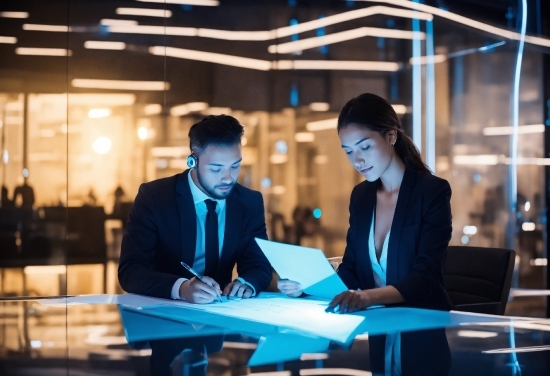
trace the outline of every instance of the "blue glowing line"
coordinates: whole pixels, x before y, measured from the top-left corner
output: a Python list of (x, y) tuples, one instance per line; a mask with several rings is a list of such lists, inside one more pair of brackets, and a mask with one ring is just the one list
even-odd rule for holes
[(525, 41), (527, 14), (527, 0), (522, 0), (521, 21), (521, 30), (519, 43), (516, 58), (512, 97), (512, 131), (510, 141), (510, 145), (511, 163), (509, 168), (510, 178), (510, 196), (509, 201), (510, 209), (510, 223), (509, 242), (508, 246), (515, 246), (515, 225), (516, 217), (515, 217), (517, 202), (517, 175), (518, 141), (519, 113), (519, 97), (520, 79), (523, 53)]
[[(513, 369), (513, 373), (515, 376), (518, 372), (521, 376), (521, 369), (517, 358), (517, 354), (516, 352), (512, 352), (510, 353), (511, 361), (509, 364)], [(514, 325), (513, 327), (512, 324), (509, 328), (509, 347), (512, 348), (516, 348), (515, 335)]]
[[(419, 150), (422, 150), (422, 81), (421, 83), (422, 75), (422, 66), (419, 64), (413, 64), (412, 69), (412, 124), (412, 137), (415, 144)], [(421, 40), (417, 38), (413, 38), (412, 45), (412, 54), (414, 60), (420, 60), (421, 56)], [(420, 19), (412, 19), (412, 28), (413, 32), (420, 32)], [(412, 0), (418, 4), (419, 0)]]
[[(435, 71), (433, 59), (428, 59), (426, 66), (426, 163), (431, 170), (436, 173), (435, 164), (436, 166), (436, 149), (435, 145), (436, 141), (435, 132), (436, 132), (435, 119)], [(434, 56), (433, 21), (426, 21), (426, 56)]]

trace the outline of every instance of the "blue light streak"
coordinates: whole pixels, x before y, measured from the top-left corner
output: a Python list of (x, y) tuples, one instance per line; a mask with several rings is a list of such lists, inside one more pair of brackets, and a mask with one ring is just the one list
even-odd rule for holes
[[(412, 69), (412, 134), (412, 138), (415, 144), (420, 151), (422, 150), (422, 70), (422, 66), (419, 64), (413, 64)], [(419, 61), (421, 57), (421, 40), (418, 38), (413, 38), (412, 43), (412, 50), (413, 60)], [(420, 20), (416, 18), (412, 20), (412, 28), (413, 32), (420, 32)], [(416, 3), (419, 3), (419, 0), (412, 0)]]
[(516, 229), (515, 216), (517, 204), (517, 169), (518, 147), (519, 108), (519, 94), (521, 70), (526, 31), (527, 17), (527, 0), (522, 0), (521, 19), (521, 29), (519, 43), (517, 51), (513, 85), (512, 100), (512, 131), (510, 139), (510, 151), (511, 163), (509, 167), (510, 182), (509, 197), (509, 207), (510, 215), (507, 247), (515, 248), (515, 239)]
[[(436, 174), (436, 144), (436, 138), (435, 134), (436, 130), (435, 119), (435, 69), (433, 59), (428, 59), (426, 66), (426, 163), (431, 170)], [(434, 56), (433, 22), (434, 21), (426, 21), (426, 56)]]

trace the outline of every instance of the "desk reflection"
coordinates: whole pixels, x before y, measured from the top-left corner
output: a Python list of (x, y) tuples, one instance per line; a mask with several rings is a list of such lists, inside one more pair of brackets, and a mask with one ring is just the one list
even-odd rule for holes
[(445, 329), (435, 329), (412, 332), (392, 333), (385, 335), (369, 336), (369, 354), (370, 364), (373, 375), (390, 375), (394, 376), (403, 375), (448, 375), (451, 368), (452, 361), (451, 354), (446, 334)]

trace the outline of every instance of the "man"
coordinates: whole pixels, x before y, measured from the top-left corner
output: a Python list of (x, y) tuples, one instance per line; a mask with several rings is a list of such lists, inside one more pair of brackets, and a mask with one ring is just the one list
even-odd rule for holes
[[(248, 298), (256, 295), (270, 284), (272, 276), (270, 265), (255, 241), (255, 237), (267, 239), (262, 194), (237, 184), (242, 159), (241, 142), (243, 127), (235, 118), (225, 115), (207, 117), (192, 126), (189, 132), (191, 152), (187, 162), (190, 169), (174, 176), (153, 181), (141, 185), (130, 214), (122, 244), (118, 274), (121, 287), (128, 292), (170, 299), (180, 299), (199, 304), (214, 302), (222, 293), (229, 299), (233, 297)], [(167, 364), (161, 366), (157, 363), (169, 363), (184, 348), (197, 348), (197, 340), (190, 339), (174, 343), (164, 342), (163, 346), (151, 341), (153, 352), (151, 362), (152, 370), (156, 374), (168, 372)], [(202, 277), (203, 283), (183, 267), (182, 262), (190, 266)], [(236, 263), (239, 277), (232, 281), (232, 272)]]
[[(192, 126), (189, 132), (192, 155), (187, 159), (192, 169), (171, 177), (142, 184), (134, 203), (127, 225), (127, 230), (123, 238), (119, 268), (119, 280), (122, 288), (128, 292), (164, 298), (183, 299), (195, 303), (209, 303), (218, 298), (220, 286), (224, 287), (223, 293), (229, 297), (249, 298), (268, 287), (272, 277), (270, 265), (253, 238), (267, 239), (264, 215), (263, 199), (260, 193), (246, 188), (237, 183), (242, 159), (241, 149), (242, 125), (233, 117), (224, 115), (214, 116), (210, 115)], [(210, 228), (206, 222), (209, 210), (206, 204), (215, 207), (217, 230), (206, 235)], [(206, 284), (197, 279), (182, 266), (182, 261), (204, 276)], [(233, 266), (237, 264), (238, 279), (231, 281)], [(218, 253), (208, 254), (212, 247), (218, 248)]]

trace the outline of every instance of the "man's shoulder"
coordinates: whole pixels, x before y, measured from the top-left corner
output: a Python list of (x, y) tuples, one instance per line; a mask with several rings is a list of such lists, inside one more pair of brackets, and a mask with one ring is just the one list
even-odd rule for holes
[(170, 190), (175, 190), (176, 184), (178, 180), (182, 174), (181, 173), (172, 176), (161, 178), (144, 183), (140, 186), (144, 189), (147, 189), (153, 192), (161, 191), (164, 193)]
[(260, 192), (243, 186), (237, 183), (234, 188), (234, 193), (237, 198), (246, 205), (247, 204), (257, 204), (259, 200), (263, 200), (262, 196)]

